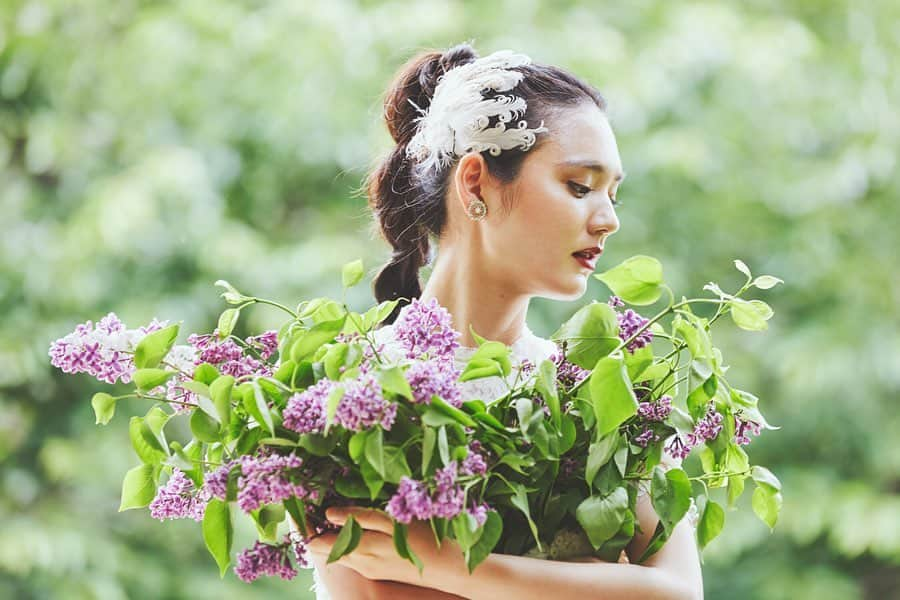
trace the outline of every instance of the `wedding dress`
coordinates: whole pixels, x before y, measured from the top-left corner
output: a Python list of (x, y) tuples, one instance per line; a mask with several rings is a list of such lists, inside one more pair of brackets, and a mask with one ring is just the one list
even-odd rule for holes
[[(536, 366), (556, 352), (558, 348), (554, 341), (536, 336), (525, 323), (521, 336), (510, 346), (512, 370), (506, 380), (498, 376), (477, 379), (459, 383), (463, 400), (478, 399), (489, 401), (502, 397), (515, 382), (522, 363), (526, 359)], [(393, 325), (387, 325), (372, 332), (377, 346), (385, 344), (379, 353), (391, 362), (399, 360), (405, 356), (405, 350), (393, 336)], [(316, 592), (316, 600), (332, 600), (317, 569), (313, 568), (313, 585), (310, 590)], [(461, 346), (455, 350), (456, 367), (462, 370), (470, 357), (478, 349)], [(697, 512), (692, 500), (691, 508), (688, 515), (692, 523), (696, 526)], [(679, 462), (669, 459), (666, 466), (676, 466)], [(649, 493), (648, 487), (639, 487), (639, 493)], [(411, 306), (407, 304), (401, 311)], [(289, 520), (292, 530), (294, 524)], [(520, 384), (525, 377), (520, 377)]]

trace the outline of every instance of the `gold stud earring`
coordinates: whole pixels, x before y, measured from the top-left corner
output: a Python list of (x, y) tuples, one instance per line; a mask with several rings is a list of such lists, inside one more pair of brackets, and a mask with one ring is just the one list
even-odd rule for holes
[(487, 211), (487, 204), (482, 200), (476, 198), (467, 205), (466, 212), (469, 217), (474, 221), (480, 221), (485, 218)]

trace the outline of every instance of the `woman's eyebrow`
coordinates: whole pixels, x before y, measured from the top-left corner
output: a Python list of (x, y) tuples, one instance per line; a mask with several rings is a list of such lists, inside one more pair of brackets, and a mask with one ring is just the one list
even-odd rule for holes
[[(608, 172), (608, 168), (601, 163), (588, 160), (571, 160), (560, 162), (557, 166), (586, 168), (602, 174)], [(620, 182), (626, 177), (627, 173), (623, 171), (615, 174), (614, 179), (615, 181)]]

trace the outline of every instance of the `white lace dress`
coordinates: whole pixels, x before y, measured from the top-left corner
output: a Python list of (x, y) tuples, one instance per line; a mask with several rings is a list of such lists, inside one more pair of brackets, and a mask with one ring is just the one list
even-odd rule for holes
[[(490, 401), (500, 397), (513, 385), (523, 362), (526, 358), (533, 365), (537, 365), (557, 351), (557, 345), (551, 340), (542, 338), (534, 334), (525, 324), (522, 335), (510, 346), (512, 369), (506, 381), (499, 376), (477, 379), (460, 383), (463, 400), (479, 399)], [(384, 344), (384, 348), (380, 351), (383, 356), (392, 361), (405, 357), (405, 350), (393, 336), (393, 325), (388, 325), (373, 332), (376, 344)], [(316, 568), (312, 568), (314, 582), (311, 590), (315, 592), (317, 600), (332, 600)], [(477, 349), (461, 346), (455, 352), (456, 367), (462, 369), (467, 361)], [(690, 516), (693, 523), (696, 523), (696, 509), (692, 503)], [(669, 467), (678, 463), (669, 461)], [(523, 381), (525, 377), (520, 377), (519, 382)], [(645, 488), (641, 492), (648, 493)]]

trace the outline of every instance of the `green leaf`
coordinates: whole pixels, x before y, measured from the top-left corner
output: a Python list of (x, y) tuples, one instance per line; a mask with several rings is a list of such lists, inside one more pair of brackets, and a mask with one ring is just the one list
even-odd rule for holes
[(202, 410), (197, 409), (193, 411), (190, 420), (190, 426), (192, 434), (200, 441), (210, 443), (220, 441), (221, 435), (221, 430), (219, 425), (215, 420)]
[(618, 336), (619, 329), (618, 318), (614, 310), (606, 304), (594, 301), (580, 309), (555, 332), (551, 335), (551, 339), (558, 343), (566, 342), (566, 359), (574, 364), (586, 369), (591, 369), (599, 359), (607, 355), (618, 346), (621, 341)]
[(576, 510), (576, 519), (583, 528), (595, 550), (615, 535), (626, 520), (629, 511), (627, 490), (623, 487), (618, 487), (611, 493), (605, 496), (591, 496), (579, 504)]
[(551, 413), (551, 419), (554, 425), (558, 430), (561, 426), (561, 416), (560, 403), (557, 386), (557, 368), (555, 363), (548, 359), (544, 359), (540, 364), (538, 370), (538, 376), (535, 383), (535, 389), (540, 393)]
[(334, 340), (335, 336), (339, 334), (343, 328), (347, 318), (347, 314), (345, 312), (340, 318), (318, 322), (309, 329), (301, 334), (299, 338), (294, 342), (290, 350), (290, 359), (298, 363), (311, 356), (323, 345)]
[(220, 295), (230, 304), (241, 304), (245, 302), (253, 300), (253, 298), (244, 295), (234, 288), (229, 282), (220, 279), (213, 284), (216, 286), (222, 287), (226, 290)]
[(725, 516), (725, 511), (719, 504), (710, 499), (707, 499), (697, 526), (697, 534), (698, 544), (701, 550), (720, 534), (724, 526)]
[(384, 480), (372, 466), (368, 461), (364, 460), (360, 464), (360, 473), (362, 476), (364, 481), (370, 492), (370, 499), (375, 500), (384, 485)]
[(734, 262), (735, 267), (749, 278), (752, 277), (749, 267), (742, 261), (738, 259), (735, 259)]
[(738, 327), (750, 331), (759, 331), (766, 330), (768, 326), (767, 320), (774, 314), (769, 305), (760, 300), (753, 300), (747, 301), (735, 298), (729, 301), (730, 311), (733, 320)]
[(221, 423), (227, 426), (230, 422), (231, 416), (231, 395), (235, 380), (233, 376), (229, 375), (218, 377), (210, 386), (210, 395)]
[(211, 385), (219, 376), (218, 368), (208, 363), (202, 363), (195, 368), (193, 375), (194, 381), (207, 385)]
[(148, 391), (166, 383), (170, 378), (176, 375), (175, 371), (166, 370), (154, 368), (138, 369), (133, 374), (133, 381), (140, 391)]
[(376, 368), (376, 376), (385, 392), (401, 396), (410, 401), (414, 400), (411, 387), (402, 370), (399, 366), (395, 365), (387, 368), (381, 367)]
[(454, 533), (454, 537), (460, 548), (465, 554), (477, 541), (482, 532), (475, 519), (468, 511), (463, 510), (452, 519), (451, 523)]
[(327, 560), (327, 564), (337, 561), (343, 556), (353, 551), (357, 546), (361, 538), (362, 533), (362, 529), (352, 514), (348, 516), (345, 523), (337, 537)]
[(438, 429), (438, 434), (437, 438), (438, 444), (439, 456), (444, 466), (448, 465), (450, 462), (449, 447), (446, 428), (445, 426), (440, 426)]
[(345, 386), (341, 384), (337, 384), (332, 387), (329, 393), (326, 403), (326, 420), (324, 434), (327, 436), (331, 428), (334, 423), (336, 412), (341, 400), (343, 399), (345, 392)]
[(656, 466), (653, 471), (651, 485), (651, 502), (666, 530), (666, 535), (670, 535), (675, 526), (685, 515), (690, 507), (691, 493), (691, 486), (687, 475), (681, 468), (673, 468), (666, 471), (660, 466)]
[(155, 497), (157, 488), (155, 480), (155, 471), (156, 467), (150, 464), (144, 464), (133, 468), (127, 472), (123, 481), (119, 512), (130, 509), (144, 507), (150, 504)]
[[(129, 433), (132, 445), (139, 458), (146, 464), (154, 465), (159, 463), (166, 458), (166, 454), (160, 446), (160, 443), (145, 424), (143, 418), (135, 416), (130, 418), (129, 425)], [(143, 432), (145, 428), (149, 436), (149, 441)]]
[(174, 324), (148, 334), (140, 341), (135, 349), (133, 360), (136, 368), (141, 369), (153, 368), (157, 367), (170, 350), (177, 336), (179, 329), (179, 324)]
[(543, 551), (538, 533), (537, 527), (530, 514), (530, 510), (527, 495), (524, 485), (519, 482), (514, 484), (509, 484), (510, 489), (514, 492), (510, 499), (511, 504), (521, 511), (526, 517), (537, 545), (538, 551)]
[(99, 392), (93, 395), (91, 402), (92, 407), (95, 413), (95, 424), (107, 424), (115, 414), (116, 399), (108, 393)]
[(230, 336), (233, 330), (236, 325), (240, 315), (240, 309), (230, 308), (222, 312), (218, 320), (217, 328), (218, 330), (218, 339), (223, 340)]
[(759, 289), (767, 290), (771, 288), (780, 283), (785, 283), (782, 279), (775, 277), (766, 275), (756, 277), (751, 284)]
[(460, 424), (467, 427), (475, 427), (476, 425), (475, 421), (467, 414), (461, 410), (447, 403), (439, 397), (435, 395), (433, 395), (431, 400), (430, 407), (450, 417)]
[(609, 270), (599, 274), (595, 274), (594, 277), (605, 283), (612, 291), (616, 295), (629, 304), (638, 305), (648, 305), (654, 303), (661, 296), (663, 279), (662, 265), (657, 259), (644, 255), (635, 255)]
[(202, 523), (202, 533), (204, 541), (209, 552), (215, 560), (220, 570), (220, 578), (223, 578), (231, 561), (230, 556), (233, 540), (233, 526), (228, 502), (213, 497), (208, 503), (205, 510)]
[(257, 530), (262, 541), (273, 544), (279, 543), (278, 532), (278, 525), (285, 520), (286, 512), (283, 503), (278, 504), (267, 504), (258, 509), (251, 512), (251, 514), (257, 527)]
[(590, 445), (588, 457), (586, 465), (586, 483), (590, 488), (597, 473), (601, 467), (608, 463), (616, 451), (621, 437), (618, 432), (613, 432), (604, 436), (598, 441)]
[(398, 484), (403, 476), (411, 477), (412, 473), (402, 449), (395, 446), (384, 446), (384, 472), (383, 476), (386, 482), (396, 484)]
[(368, 462), (383, 479), (385, 476), (385, 455), (383, 443), (383, 432), (380, 427), (375, 427), (366, 439), (365, 452), (365, 457)]
[(754, 512), (772, 531), (777, 521), (782, 505), (782, 494), (766, 484), (757, 486), (753, 493), (751, 504)]
[(621, 357), (605, 356), (598, 361), (592, 372), (588, 383), (594, 410), (597, 420), (596, 435), (601, 436), (612, 431), (637, 412), (638, 404)]
[(408, 543), (408, 534), (406, 524), (394, 521), (393, 539), (395, 550), (400, 557), (409, 560), (412, 564), (416, 566), (421, 576), (424, 565), (411, 548)]
[(274, 426), (268, 405), (263, 393), (257, 381), (253, 381), (251, 386), (245, 389), (243, 395), (243, 405), (246, 411), (263, 427), (268, 431), (270, 435), (274, 436)]
[(466, 557), (467, 567), (470, 574), (473, 572), (477, 565), (481, 563), (494, 549), (500, 539), (503, 527), (502, 520), (498, 513), (492, 510), (487, 513), (487, 519), (482, 526), (483, 531), (475, 544), (467, 553)]
[(358, 463), (361, 458), (364, 454), (365, 450), (366, 439), (372, 430), (363, 430), (353, 434), (348, 443), (348, 452), (351, 458), (354, 462)]
[(345, 288), (350, 288), (357, 284), (364, 277), (364, 269), (362, 259), (358, 259), (342, 265), (342, 286)]
[(422, 476), (425, 477), (432, 458), (436, 442), (436, 432), (434, 428), (426, 425), (423, 429), (422, 456)]
[(759, 485), (768, 486), (774, 492), (781, 492), (781, 483), (775, 475), (766, 468), (758, 465), (754, 465), (751, 470), (751, 478)]

